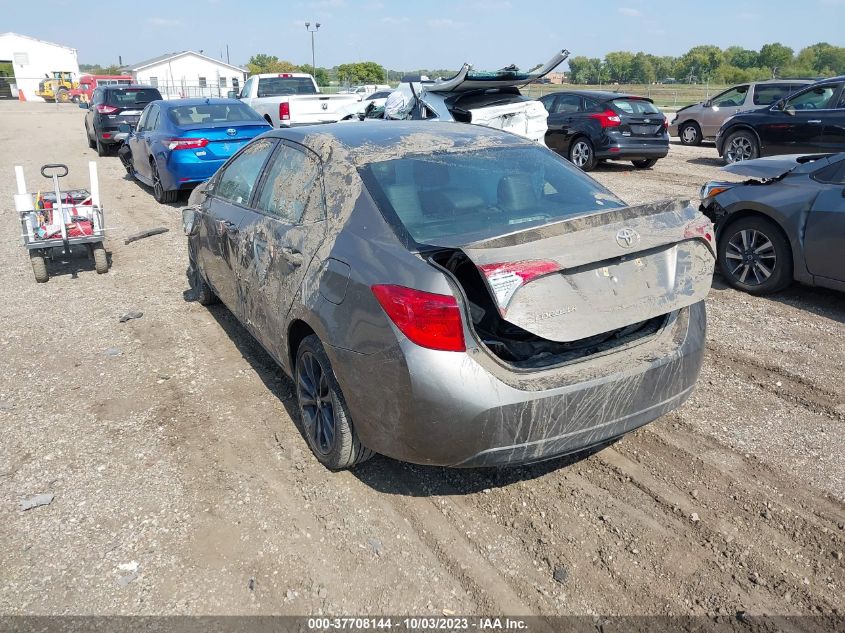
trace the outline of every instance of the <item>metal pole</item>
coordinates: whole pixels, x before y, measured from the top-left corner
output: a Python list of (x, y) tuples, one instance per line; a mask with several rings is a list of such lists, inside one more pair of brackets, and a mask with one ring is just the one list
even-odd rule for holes
[(312, 61), (312, 75), (314, 75), (316, 81), (316, 74), (315, 51), (314, 35), (321, 25), (320, 23), (315, 23), (315, 27), (312, 31), (311, 27), (310, 29), (311, 23), (306, 21), (305, 26), (306, 30), (311, 34)]

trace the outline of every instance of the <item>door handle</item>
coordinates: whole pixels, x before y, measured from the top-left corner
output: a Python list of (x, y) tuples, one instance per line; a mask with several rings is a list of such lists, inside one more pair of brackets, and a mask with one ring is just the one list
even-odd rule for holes
[(819, 124), (823, 122), (820, 120), (809, 120), (807, 121), (808, 123)]
[(303, 264), (303, 257), (302, 253), (289, 247), (282, 247), (281, 252), (282, 257), (289, 263), (293, 266), (297, 267)]

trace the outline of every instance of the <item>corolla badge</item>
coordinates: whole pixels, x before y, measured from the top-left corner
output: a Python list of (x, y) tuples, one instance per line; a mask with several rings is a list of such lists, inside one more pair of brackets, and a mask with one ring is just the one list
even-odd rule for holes
[(619, 246), (623, 248), (630, 248), (639, 242), (640, 236), (634, 229), (626, 227), (618, 231), (616, 235), (616, 241)]
[(233, 128), (228, 128), (226, 131), (227, 135), (230, 136), (234, 137), (237, 133), (237, 129)]

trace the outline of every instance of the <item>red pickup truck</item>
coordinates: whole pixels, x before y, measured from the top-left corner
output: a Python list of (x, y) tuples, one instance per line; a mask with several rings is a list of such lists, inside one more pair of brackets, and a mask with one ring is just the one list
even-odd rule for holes
[(133, 78), (128, 75), (82, 75), (79, 81), (79, 87), (69, 91), (69, 97), (74, 102), (90, 102), (91, 97), (95, 88), (108, 85), (129, 85), (133, 83)]

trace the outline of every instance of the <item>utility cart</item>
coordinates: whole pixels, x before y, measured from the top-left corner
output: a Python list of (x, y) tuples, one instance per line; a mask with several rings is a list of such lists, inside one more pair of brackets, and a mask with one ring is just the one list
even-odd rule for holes
[(62, 254), (70, 255), (73, 246), (84, 246), (93, 260), (97, 273), (102, 274), (108, 272), (109, 264), (104, 245), (105, 233), (103, 209), (100, 200), (96, 163), (92, 161), (89, 165), (90, 189), (61, 190), (59, 180), (69, 174), (68, 166), (61, 164), (44, 164), (40, 170), (42, 176), (52, 180), (53, 191), (34, 194), (27, 190), (22, 166), (16, 166), (17, 193), (15, 197), (15, 207), (20, 217), (23, 243), (29, 254), (36, 281), (41, 284), (49, 280), (48, 262), (58, 248)]

